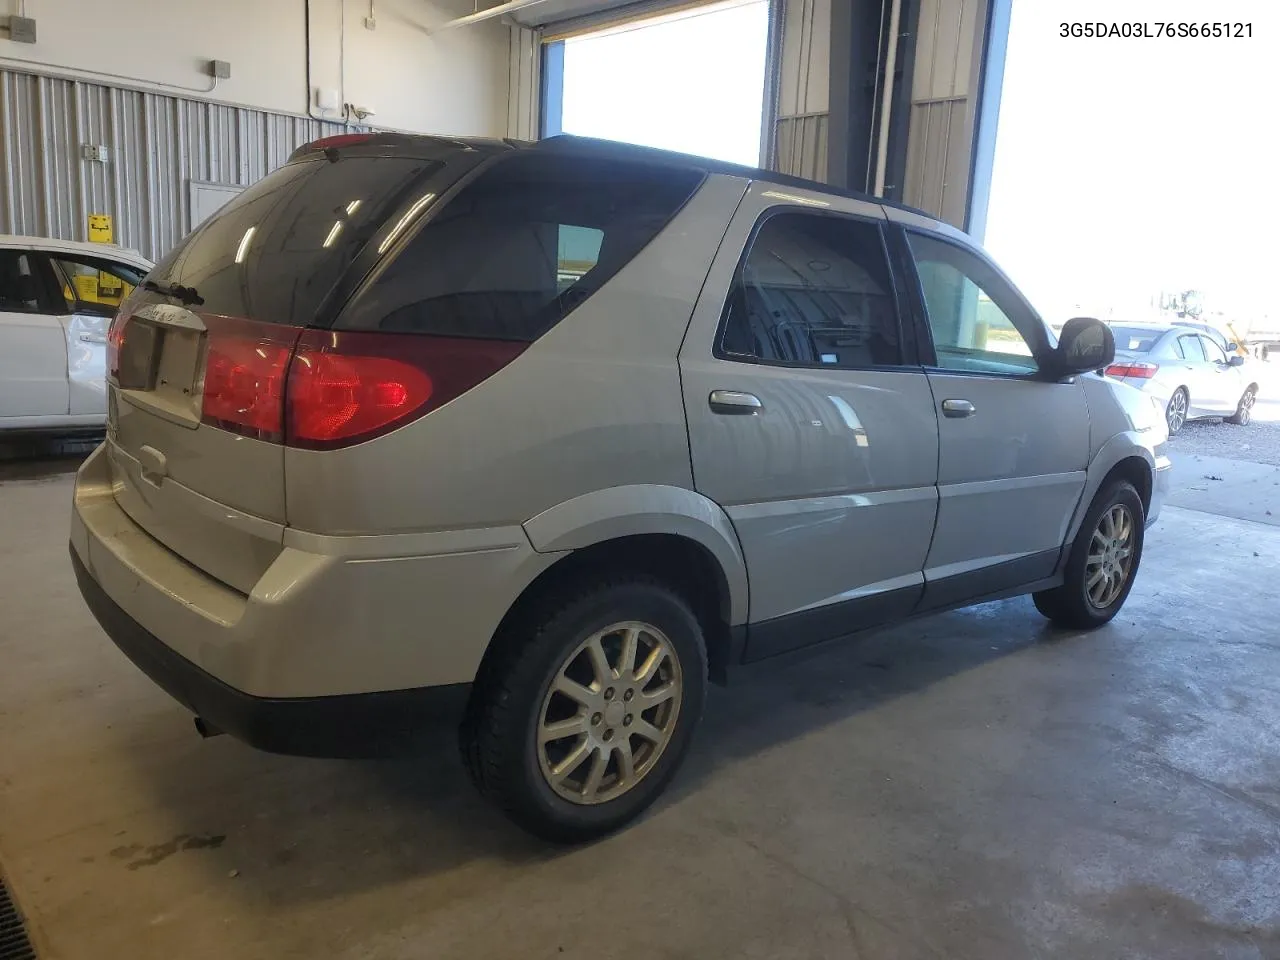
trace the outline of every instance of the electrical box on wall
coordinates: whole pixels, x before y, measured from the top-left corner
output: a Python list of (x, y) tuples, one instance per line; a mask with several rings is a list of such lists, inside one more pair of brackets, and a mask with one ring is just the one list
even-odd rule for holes
[(229, 62), (218, 60), (210, 60), (208, 66), (208, 71), (210, 76), (217, 79), (229, 79), (231, 75), (231, 66)]
[(107, 146), (103, 145), (83, 144), (81, 148), (82, 157), (87, 160), (97, 162), (107, 162), (109, 158), (109, 150)]
[(317, 108), (324, 110), (338, 110), (341, 105), (338, 91), (336, 89), (316, 88), (315, 93), (316, 104)]
[(33, 44), (37, 42), (36, 25), (36, 19), (13, 15), (8, 18), (9, 39), (16, 42)]

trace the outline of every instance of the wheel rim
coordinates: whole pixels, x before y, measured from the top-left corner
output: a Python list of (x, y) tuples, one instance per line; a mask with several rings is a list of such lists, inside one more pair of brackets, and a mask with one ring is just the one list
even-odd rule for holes
[(1120, 595), (1128, 581), (1132, 568), (1135, 525), (1131, 511), (1124, 504), (1114, 504), (1103, 513), (1093, 534), (1086, 564), (1085, 592), (1090, 604), (1097, 609), (1105, 609), (1111, 606)]
[(1187, 411), (1187, 397), (1180, 389), (1171, 398), (1167, 411), (1167, 420), (1170, 433), (1176, 433), (1184, 424)]
[(616, 799), (634, 788), (653, 768), (671, 741), (683, 698), (682, 670), (678, 656), (667, 635), (652, 625), (635, 620), (613, 624), (591, 635), (566, 658), (558, 669), (543, 700), (539, 715), (536, 746), (540, 769), (547, 785), (559, 796), (575, 804), (592, 805)]
[(1254, 392), (1250, 390), (1245, 393), (1241, 399), (1237, 415), (1237, 419), (1243, 424), (1248, 424), (1251, 419), (1251, 411), (1256, 399)]

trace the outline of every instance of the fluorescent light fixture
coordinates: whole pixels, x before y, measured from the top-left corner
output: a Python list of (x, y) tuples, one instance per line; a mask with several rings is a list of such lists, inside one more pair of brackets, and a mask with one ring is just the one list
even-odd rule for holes
[(348, 215), (352, 215), (358, 209), (362, 202), (360, 199), (356, 199), (347, 204), (345, 209)]
[(417, 200), (399, 220), (378, 247), (378, 253), (383, 254), (393, 244), (408, 225), (435, 197), (435, 193), (427, 193)]
[(240, 241), (234, 258), (236, 263), (243, 263), (252, 239), (256, 231), (256, 225), (248, 228), (243, 235)]
[(343, 222), (339, 220), (334, 222), (327, 236), (322, 245), (325, 249), (331, 247), (343, 228)]

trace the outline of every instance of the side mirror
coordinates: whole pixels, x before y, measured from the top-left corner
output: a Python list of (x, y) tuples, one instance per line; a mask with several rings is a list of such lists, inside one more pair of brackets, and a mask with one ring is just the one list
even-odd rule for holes
[(1228, 360), (1228, 365), (1232, 367), (1239, 367), (1244, 365), (1245, 358), (1237, 354), (1232, 354)]
[(1227, 351), (1229, 354), (1236, 353), (1240, 350), (1240, 345), (1236, 342), (1232, 341), (1227, 344)]
[(1078, 317), (1069, 320), (1064, 324), (1055, 353), (1056, 371), (1060, 376), (1067, 376), (1100, 369), (1110, 365), (1115, 357), (1115, 344), (1113, 335), (1109, 327), (1098, 319)]

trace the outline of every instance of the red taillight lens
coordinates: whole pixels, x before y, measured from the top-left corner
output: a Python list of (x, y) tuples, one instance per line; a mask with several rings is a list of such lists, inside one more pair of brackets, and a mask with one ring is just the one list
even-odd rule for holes
[(301, 333), (300, 329), (227, 317), (205, 316), (208, 333), (202, 404), (202, 422), (254, 438), (279, 442), (284, 436), (284, 398), (286, 377), (294, 346)]
[(308, 147), (315, 150), (321, 150), (351, 146), (367, 142), (373, 139), (374, 134), (341, 134), (324, 138), (311, 142)]
[(497, 372), (525, 350), (527, 343), (433, 337), (420, 335), (308, 330), (302, 334), (288, 375), (286, 444), (319, 450), (351, 445), (388, 432), (452, 400)]
[(106, 357), (108, 374), (112, 377), (118, 377), (119, 371), (119, 358), (121, 349), (124, 343), (126, 328), (131, 317), (131, 312), (121, 309), (111, 321), (108, 331)]
[(1121, 378), (1129, 377), (1143, 379), (1151, 379), (1159, 369), (1157, 364), (1146, 362), (1123, 362), (1113, 364), (1105, 369), (1105, 374), (1112, 377)]

